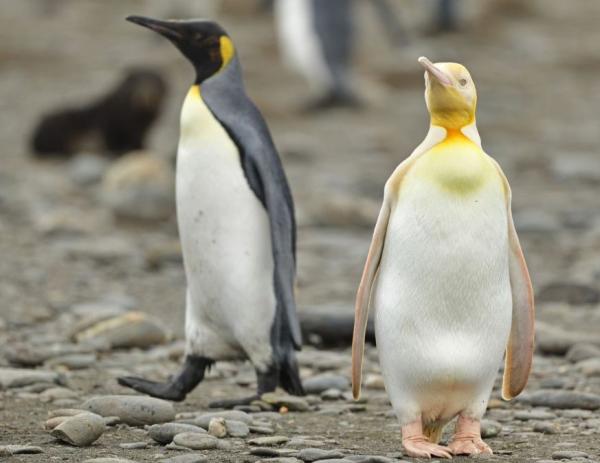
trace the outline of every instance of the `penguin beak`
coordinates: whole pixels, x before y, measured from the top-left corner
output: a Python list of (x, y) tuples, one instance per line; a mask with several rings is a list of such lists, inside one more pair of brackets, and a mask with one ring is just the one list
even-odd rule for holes
[(418, 58), (418, 62), (424, 67), (426, 71), (438, 81), (442, 84), (446, 86), (452, 86), (452, 81), (448, 75), (439, 68), (434, 65), (428, 58), (423, 56)]
[(134, 15), (126, 18), (127, 21), (137, 24), (150, 29), (173, 41), (177, 41), (182, 40), (184, 36), (181, 23), (174, 21), (165, 21)]

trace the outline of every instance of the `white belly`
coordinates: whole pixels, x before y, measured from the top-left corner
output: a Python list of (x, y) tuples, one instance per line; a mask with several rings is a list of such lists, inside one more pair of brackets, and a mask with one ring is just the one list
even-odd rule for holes
[(503, 194), (499, 182), (491, 182), (477, 191), (465, 196), (453, 195), (425, 182), (418, 182), (400, 192), (401, 199), (391, 214), (378, 276), (373, 296), (378, 350), (388, 393), (401, 421), (410, 422), (422, 412), (426, 421), (449, 419), (463, 410), (470, 409), (473, 414), (483, 413), (504, 351), (511, 323), (511, 294), (508, 265), (507, 217)]
[(249, 186), (242, 169), (237, 148), (220, 124), (214, 118), (202, 101), (192, 90), (186, 99), (182, 113), (182, 132), (178, 152), (176, 189), (178, 222), (188, 286), (186, 324), (188, 351), (218, 360), (249, 356), (254, 365), (266, 365), (271, 358), (270, 332), (275, 310), (275, 300), (273, 288), (273, 263), (269, 222), (266, 211)]

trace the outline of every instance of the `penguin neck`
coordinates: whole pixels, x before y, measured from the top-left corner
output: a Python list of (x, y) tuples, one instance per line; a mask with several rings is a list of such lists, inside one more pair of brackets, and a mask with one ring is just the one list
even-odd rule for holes
[(472, 122), (459, 128), (447, 127), (434, 124), (430, 124), (429, 132), (425, 138), (434, 142), (434, 144), (440, 143), (451, 139), (464, 138), (472, 142), (481, 148), (481, 139), (474, 119)]

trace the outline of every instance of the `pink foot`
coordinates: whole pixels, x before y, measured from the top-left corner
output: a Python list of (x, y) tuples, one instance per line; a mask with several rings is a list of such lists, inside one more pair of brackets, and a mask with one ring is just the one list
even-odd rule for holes
[(480, 421), (478, 420), (460, 415), (456, 425), (456, 430), (452, 440), (448, 447), (454, 455), (464, 455), (493, 454), (491, 449), (481, 438), (480, 425)]
[(416, 458), (431, 458), (432, 456), (451, 459), (452, 457), (452, 453), (451, 449), (437, 444), (431, 443), (423, 433), (421, 419), (418, 420), (402, 427), (402, 443), (407, 455)]

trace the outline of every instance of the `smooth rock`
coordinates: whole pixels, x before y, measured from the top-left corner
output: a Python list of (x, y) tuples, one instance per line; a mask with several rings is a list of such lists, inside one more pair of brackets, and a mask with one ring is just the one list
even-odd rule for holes
[(124, 423), (132, 425), (139, 425), (163, 423), (171, 421), (175, 418), (175, 412), (172, 403), (163, 400), (150, 397), (127, 395), (109, 395), (105, 396), (100, 396), (89, 399), (82, 405), (82, 408), (102, 416), (118, 416)]
[(58, 373), (49, 371), (28, 369), (10, 368), (0, 368), (0, 389), (4, 389), (21, 387), (36, 383), (57, 383), (61, 382), (61, 377)]
[(342, 453), (334, 450), (327, 450), (316, 448), (307, 448), (299, 450), (298, 457), (302, 460), (306, 462), (312, 462), (320, 460), (324, 460), (338, 458), (342, 458), (345, 456)]
[(209, 429), (208, 428), (211, 418), (221, 418), (245, 422), (243, 423), (249, 424), (253, 422), (253, 417), (247, 413), (237, 410), (225, 410), (227, 411), (216, 412), (203, 414), (193, 419), (193, 423), (205, 429)]
[(288, 442), (289, 438), (285, 436), (275, 435), (277, 436), (269, 436), (254, 438), (247, 441), (248, 445), (261, 446), (274, 446), (284, 444)]
[(322, 392), (320, 395), (321, 399), (327, 401), (334, 401), (339, 400), (343, 398), (343, 393), (338, 389), (333, 388)]
[(303, 463), (301, 462), (303, 461), (293, 457), (277, 457), (273, 458), (268, 458), (259, 460), (260, 462), (279, 463)]
[(262, 395), (260, 399), (267, 403), (275, 406), (279, 408), (286, 407), (290, 411), (307, 411), (311, 408), (306, 400), (300, 397), (283, 394), (275, 393), (271, 392)]
[(91, 413), (83, 413), (68, 418), (57, 426), (51, 431), (51, 435), (56, 438), (69, 444), (80, 447), (89, 446), (99, 438), (105, 432), (105, 425), (101, 416)]
[(560, 282), (554, 282), (543, 287), (538, 293), (537, 298), (540, 302), (564, 302), (572, 305), (593, 304), (600, 302), (600, 291), (590, 286), (576, 283)]
[(583, 458), (587, 458), (589, 455), (585, 452), (573, 450), (559, 450), (561, 451), (556, 451), (552, 453), (552, 458), (555, 460), (570, 459)]
[(148, 443), (140, 441), (141, 442), (121, 443), (120, 442), (119, 447), (125, 449), (129, 450), (134, 449), (145, 449), (148, 447)]
[(481, 423), (481, 434), (483, 438), (490, 438), (495, 437), (500, 434), (502, 430), (502, 426), (499, 422), (491, 420), (484, 419)]
[(571, 362), (575, 363), (593, 358), (600, 358), (600, 347), (592, 344), (584, 343), (580, 343), (572, 346), (569, 350), (566, 355), (567, 360)]
[(220, 438), (227, 436), (227, 429), (225, 425), (225, 419), (221, 417), (215, 417), (209, 422), (208, 433), (209, 434), (215, 437)]
[(320, 394), (329, 389), (337, 389), (343, 391), (350, 387), (350, 383), (347, 377), (338, 374), (330, 373), (324, 373), (308, 378), (302, 382), (304, 389), (307, 394)]
[(48, 402), (53, 402), (57, 400), (64, 399), (72, 399), (80, 397), (76, 392), (71, 389), (60, 387), (53, 388), (47, 389), (40, 394), (40, 401), (45, 403)]
[(536, 432), (546, 434), (557, 434), (560, 430), (557, 424), (550, 422), (549, 422), (540, 421), (535, 423), (533, 428), (534, 432)]
[(48, 411), (48, 418), (62, 417), (66, 417), (73, 416), (83, 413), (86, 413), (86, 411), (81, 409), (69, 408), (60, 408), (62, 409), (57, 409)]
[(600, 358), (592, 358), (585, 360), (581, 361), (576, 364), (576, 369), (588, 377), (596, 377), (600, 376)]
[(216, 437), (206, 434), (184, 432), (176, 435), (173, 440), (174, 444), (194, 450), (202, 450), (217, 449), (219, 440)]
[(551, 165), (551, 169), (553, 173), (559, 180), (568, 181), (577, 181), (600, 182), (600, 161), (594, 153), (570, 153), (566, 156), (561, 156), (554, 159)]
[(95, 353), (89, 353), (85, 354), (72, 354), (55, 357), (50, 359), (45, 362), (45, 366), (63, 368), (70, 370), (76, 370), (88, 368), (94, 365), (97, 361), (97, 357)]
[(518, 411), (514, 414), (514, 418), (521, 421), (538, 420), (551, 420), (556, 418), (555, 414), (541, 410), (527, 410), (523, 411)]
[(108, 160), (100, 156), (89, 153), (82, 153), (77, 155), (69, 161), (68, 169), (70, 177), (74, 183), (84, 186), (91, 185), (100, 182), (109, 164)]
[(162, 463), (205, 463), (209, 461), (207, 457), (203, 455), (199, 454), (187, 454), (183, 455), (180, 455), (165, 459), (159, 460)]
[(36, 454), (45, 453), (41, 447), (28, 445), (0, 445), (0, 455), (9, 455), (32, 454)]
[(74, 338), (79, 342), (95, 342), (102, 341), (106, 342), (113, 348), (132, 348), (134, 347), (145, 348), (158, 344), (165, 343), (170, 337), (169, 333), (164, 327), (164, 323), (156, 318), (141, 312), (129, 312), (122, 315), (103, 320), (75, 334)]
[(169, 218), (175, 210), (174, 191), (174, 173), (170, 164), (166, 161), (153, 156), (145, 152), (132, 152), (113, 163), (106, 173), (102, 183), (102, 200), (113, 212), (116, 216), (136, 220), (163, 220)]
[(148, 434), (153, 440), (161, 444), (165, 445), (172, 442), (175, 435), (182, 433), (191, 433), (206, 434), (206, 430), (198, 426), (183, 423), (171, 422), (172, 423), (157, 424), (153, 425), (148, 428)]
[(364, 382), (364, 387), (368, 389), (381, 390), (385, 390), (385, 384), (383, 378), (383, 376), (379, 374), (375, 374), (371, 373), (366, 375)]
[(595, 410), (600, 408), (600, 395), (590, 393), (574, 391), (552, 390), (538, 390), (530, 394), (522, 400), (529, 402), (532, 406), (548, 407), (556, 409), (574, 409)]
[[(245, 423), (241, 421), (233, 420), (225, 420), (225, 423), (227, 434), (228, 435), (235, 438), (242, 438), (247, 437), (250, 433), (250, 427)], [(271, 434), (271, 432), (266, 434)]]
[(382, 456), (362, 455), (350, 455), (352, 456), (347, 456), (343, 459), (351, 461), (355, 463), (408, 463), (403, 461), (392, 458)]
[(273, 428), (268, 426), (258, 426), (250, 425), (249, 427), (249, 431), (253, 433), (260, 434), (271, 435), (275, 432)]
[(137, 463), (137, 462), (133, 460), (117, 458), (107, 457), (99, 457), (101, 458), (96, 458), (84, 460), (83, 463)]

